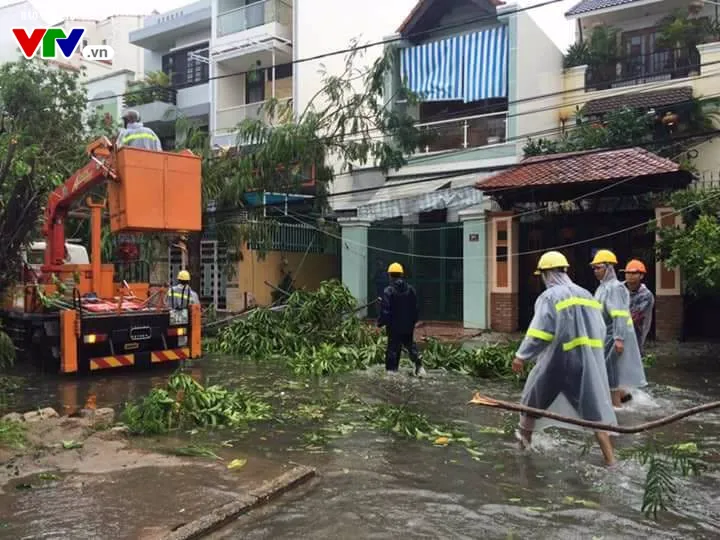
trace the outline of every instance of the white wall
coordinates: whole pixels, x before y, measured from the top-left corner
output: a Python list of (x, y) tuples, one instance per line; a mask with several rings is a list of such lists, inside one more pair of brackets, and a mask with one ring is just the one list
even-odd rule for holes
[(182, 48), (194, 46), (204, 42), (210, 42), (210, 29), (199, 32), (196, 32), (182, 37), (175, 41), (175, 48)]
[(21, 56), (20, 50), (16, 40), (12, 32), (12, 28), (19, 27), (25, 27), (29, 29), (36, 27), (48, 26), (42, 18), (37, 10), (28, 2), (13, 5), (0, 9), (0, 63), (10, 62), (18, 60)]
[[(360, 38), (361, 43), (376, 42), (394, 33), (415, 5), (417, 0), (373, 0), (351, 1), (327, 0), (295, 0), (294, 5), (295, 22), (294, 33), (294, 60), (302, 59), (342, 49), (348, 49), (353, 38)], [(313, 96), (321, 86), (322, 76), (319, 72), (323, 64), (330, 74), (341, 74), (344, 69), (345, 54), (340, 54), (318, 60), (295, 64), (294, 89), (294, 102), (299, 111), (304, 110)], [(365, 50), (356, 67), (368, 66), (382, 54), (384, 46), (380, 45)]]
[[(527, 12), (520, 12), (515, 15), (517, 22), (518, 47), (516, 77), (516, 85), (513, 99), (517, 101), (517, 143), (520, 149), (525, 143), (525, 138), (529, 136), (535, 137), (548, 130), (556, 131), (559, 125), (559, 113), (563, 98), (563, 54), (550, 37), (541, 29)], [(538, 96), (550, 96), (539, 99)]]

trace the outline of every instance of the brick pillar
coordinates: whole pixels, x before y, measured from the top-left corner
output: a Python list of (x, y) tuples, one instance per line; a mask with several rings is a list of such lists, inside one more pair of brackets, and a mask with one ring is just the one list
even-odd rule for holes
[(514, 332), (518, 330), (519, 322), (518, 295), (518, 239), (519, 227), (517, 222), (513, 220), (513, 212), (497, 212), (491, 214), (489, 261), (489, 273), (491, 281), (490, 294), (490, 326), (492, 330), (500, 332)]
[[(681, 286), (681, 278), (679, 269), (669, 269), (659, 259), (655, 265), (656, 282), (655, 335), (657, 341), (671, 341), (680, 339), (682, 335), (684, 319), (684, 307)], [(682, 227), (682, 218), (670, 208), (660, 207), (655, 210), (657, 227)]]

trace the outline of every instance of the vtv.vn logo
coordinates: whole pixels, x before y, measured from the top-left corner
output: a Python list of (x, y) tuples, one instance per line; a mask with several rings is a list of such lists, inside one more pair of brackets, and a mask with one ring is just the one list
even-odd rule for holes
[[(36, 28), (29, 32), (25, 29), (15, 27), (12, 31), (25, 58), (31, 59), (39, 53), (40, 57), (44, 59), (55, 59), (59, 56), (69, 59), (77, 49), (85, 33), (83, 28), (72, 28), (68, 35), (62, 28), (54, 28)], [(87, 45), (82, 50), (83, 57), (89, 60), (112, 60), (114, 53), (112, 47), (105, 45)]]

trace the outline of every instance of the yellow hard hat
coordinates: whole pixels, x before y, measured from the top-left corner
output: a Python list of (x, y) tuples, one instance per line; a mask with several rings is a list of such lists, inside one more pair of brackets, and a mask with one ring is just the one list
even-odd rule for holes
[(188, 281), (188, 283), (191, 279), (190, 273), (186, 270), (183, 270), (178, 273), (177, 280), (180, 281)]
[(592, 265), (609, 264), (615, 265), (619, 263), (618, 262), (616, 255), (611, 251), (603, 249), (602, 250), (598, 250), (590, 264)]
[(391, 264), (390, 264), (387, 270), (388, 273), (393, 274), (404, 274), (404, 270), (401, 264), (400, 264), (396, 262)]
[(539, 275), (541, 271), (556, 269), (566, 269), (570, 266), (566, 257), (561, 253), (557, 251), (550, 251), (545, 253), (540, 257), (535, 274)]

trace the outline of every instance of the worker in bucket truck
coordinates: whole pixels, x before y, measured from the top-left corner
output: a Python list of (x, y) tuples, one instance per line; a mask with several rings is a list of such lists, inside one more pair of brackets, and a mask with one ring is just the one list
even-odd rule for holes
[(116, 148), (127, 147), (143, 149), (161, 152), (163, 151), (161, 141), (155, 132), (151, 129), (144, 126), (140, 121), (140, 116), (138, 112), (134, 110), (126, 110), (122, 117), (124, 127), (119, 134), (116, 143)]
[[(594, 300), (590, 292), (575, 284), (566, 273), (570, 265), (562, 252), (550, 251), (540, 257), (535, 274), (541, 276), (546, 289), (537, 299), (533, 318), (512, 363), (513, 372), (521, 373), (526, 362), (535, 359), (535, 364), (524, 386), (521, 403), (529, 407), (550, 411), (568, 417), (617, 425), (617, 419), (611, 403), (603, 344), (606, 331), (601, 304)], [(522, 449), (531, 446), (533, 432), (544, 429), (557, 422), (522, 413), (517, 434)], [(615, 459), (609, 433), (596, 431), (595, 435), (607, 465), (614, 465)], [(578, 429), (569, 424), (559, 423), (560, 427)]]

